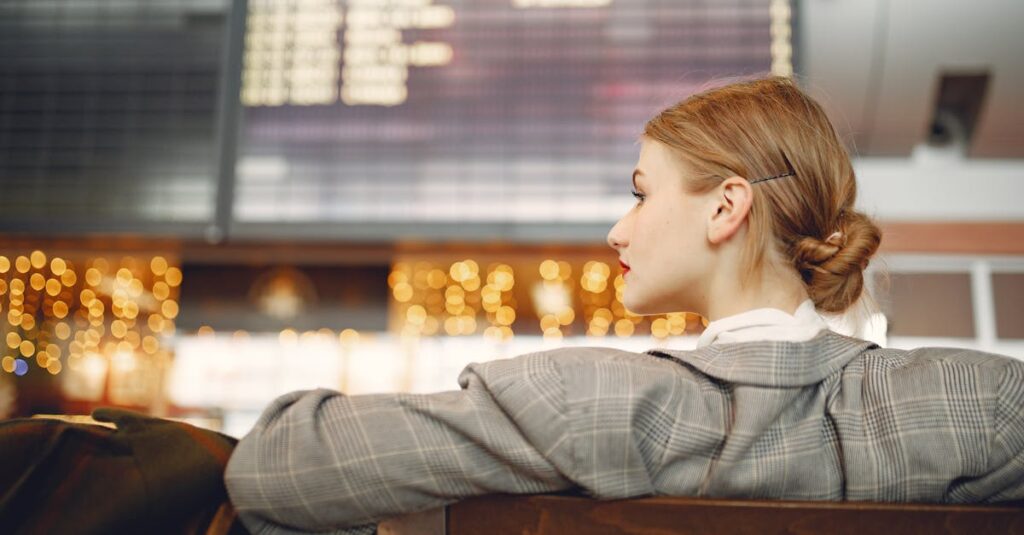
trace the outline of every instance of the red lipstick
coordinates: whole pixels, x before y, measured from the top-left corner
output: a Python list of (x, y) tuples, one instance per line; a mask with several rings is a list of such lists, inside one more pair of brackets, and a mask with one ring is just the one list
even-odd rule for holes
[(624, 262), (620, 259), (619, 262), (621, 269), (622, 267), (623, 273), (623, 277), (631, 269), (629, 265)]

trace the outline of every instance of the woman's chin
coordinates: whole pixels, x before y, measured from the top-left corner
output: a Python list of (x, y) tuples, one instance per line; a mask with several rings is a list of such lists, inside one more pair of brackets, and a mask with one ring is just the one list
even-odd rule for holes
[(660, 303), (629, 295), (627, 289), (627, 293), (623, 297), (623, 305), (627, 311), (633, 314), (643, 316), (648, 316), (672, 313), (686, 309), (674, 306), (670, 303)]
[(633, 298), (631, 299), (629, 295), (624, 295), (623, 300), (623, 305), (627, 311), (633, 314), (643, 316), (657, 314), (658, 312), (652, 310), (651, 304), (640, 299)]

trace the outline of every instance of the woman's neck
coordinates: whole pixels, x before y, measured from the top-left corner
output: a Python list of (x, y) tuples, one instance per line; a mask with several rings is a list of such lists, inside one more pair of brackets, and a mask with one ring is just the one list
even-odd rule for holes
[(744, 285), (737, 285), (735, 281), (743, 279), (739, 273), (729, 273), (721, 272), (711, 283), (707, 304), (706, 319), (713, 321), (751, 310), (763, 308), (776, 308), (793, 315), (801, 304), (809, 298), (805, 288), (794, 272), (792, 277), (783, 276), (765, 268), (760, 279), (756, 284), (752, 281)]

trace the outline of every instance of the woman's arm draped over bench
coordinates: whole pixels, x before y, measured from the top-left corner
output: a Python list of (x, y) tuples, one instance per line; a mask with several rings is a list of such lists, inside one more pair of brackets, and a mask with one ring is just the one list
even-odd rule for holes
[(458, 378), (462, 390), (425, 395), (393, 394), (350, 396), (324, 389), (295, 392), (278, 398), (266, 410), (253, 429), (239, 444), (227, 467), (226, 480), (229, 493), (243, 520), (253, 532), (322, 531), (361, 526), (352, 533), (371, 532), (374, 523), (391, 516), (437, 507), (468, 496), (492, 493), (544, 493), (572, 487), (567, 473), (572, 470), (573, 461), (561, 379), (548, 358), (528, 356), (517, 363), (501, 361), (467, 367)]

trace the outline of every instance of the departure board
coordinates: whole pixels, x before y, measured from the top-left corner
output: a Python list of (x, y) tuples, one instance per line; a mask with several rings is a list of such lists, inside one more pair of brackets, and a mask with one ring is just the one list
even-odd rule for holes
[(590, 222), (615, 220), (630, 204), (629, 177), (639, 149), (635, 143), (645, 121), (662, 108), (688, 96), (716, 78), (792, 72), (790, 2), (778, 0), (420, 0), (249, 0), (241, 97), (244, 107), (234, 199), (234, 220), (239, 223), (470, 222)]
[(196, 234), (213, 219), (217, 185), (217, 139), (218, 91), (223, 77), (222, 58), (230, 0), (0, 0), (0, 232), (150, 232)]

